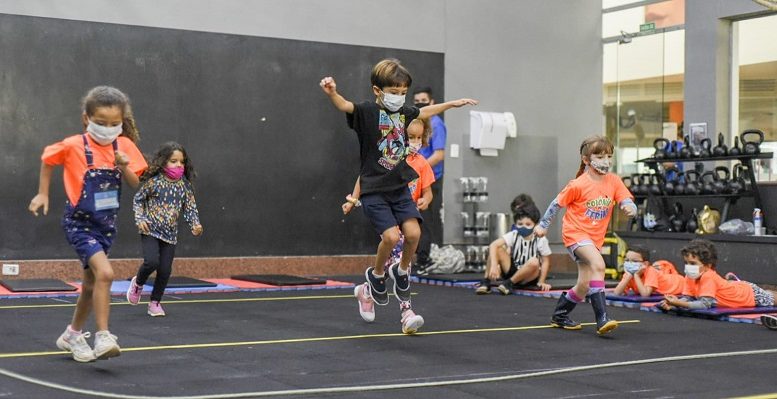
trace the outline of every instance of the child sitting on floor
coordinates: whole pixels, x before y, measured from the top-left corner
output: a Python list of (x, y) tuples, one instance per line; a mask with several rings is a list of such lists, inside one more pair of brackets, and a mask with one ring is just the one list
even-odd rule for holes
[(685, 285), (681, 298), (674, 295), (666, 295), (664, 300), (659, 303), (660, 308), (667, 311), (677, 308), (698, 309), (707, 309), (715, 307), (737, 308), (750, 307), (766, 307), (775, 305), (774, 299), (776, 292), (763, 289), (752, 283), (738, 280), (734, 281), (728, 280), (719, 275), (716, 270), (717, 252), (713, 243), (703, 239), (694, 239), (680, 251), (685, 261)]
[(651, 264), (649, 252), (645, 247), (631, 246), (625, 255), (624, 268), (624, 273), (621, 280), (613, 292), (616, 295), (638, 295), (642, 297), (649, 297), (654, 294), (677, 295), (682, 294), (685, 278), (678, 274), (673, 264), (662, 259)]

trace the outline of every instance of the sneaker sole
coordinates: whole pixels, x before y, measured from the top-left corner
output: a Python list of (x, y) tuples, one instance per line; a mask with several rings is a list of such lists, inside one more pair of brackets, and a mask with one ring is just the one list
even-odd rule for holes
[(582, 329), (582, 325), (578, 325), (571, 327), (569, 326), (565, 326), (555, 323), (552, 322), (551, 325), (552, 327), (559, 328), (566, 330), (580, 330)]
[(478, 295), (486, 295), (490, 294), (490, 289), (488, 290), (477, 290), (474, 292)]
[(147, 314), (152, 317), (164, 317), (167, 315), (164, 313), (153, 313), (149, 311), (148, 310)]
[(359, 309), (360, 316), (361, 316), (363, 320), (370, 323), (374, 321), (375, 317), (375, 313), (366, 313), (362, 312), (361, 307), (361, 302), (359, 299), (359, 289), (361, 289), (362, 285), (360, 284), (361, 285), (357, 285), (354, 289), (354, 296), (356, 297), (357, 301), (357, 305)]
[(500, 287), (502, 286), (498, 287), (497, 288), (501, 295), (506, 296), (511, 294), (512, 292), (504, 287)]
[(617, 321), (612, 320), (610, 321), (609, 321), (603, 326), (597, 330), (597, 334), (599, 335), (603, 335), (612, 331), (618, 327), (618, 325)]
[(384, 295), (385, 295), (385, 302), (381, 303), (374, 295), (374, 291), (369, 281), (369, 277), (368, 273), (374, 268), (368, 268), (365, 272), (365, 278), (367, 282), (367, 283), (370, 287), (370, 290), (369, 295), (375, 304), (382, 306), (388, 305), (389, 303), (389, 299), (387, 291)]
[(775, 316), (767, 315), (762, 315), (761, 317), (761, 321), (763, 325), (767, 328), (771, 330), (777, 330), (777, 319)]
[(126, 294), (127, 301), (133, 306), (135, 306), (141, 301), (135, 302), (133, 303), (131, 299), (130, 298), (130, 292), (135, 285), (136, 279), (136, 277), (133, 277), (130, 283), (130, 285)]
[(117, 357), (121, 355), (121, 351), (119, 347), (118, 346), (114, 346), (105, 352), (99, 355), (98, 356), (95, 352), (96, 359), (101, 360), (109, 359), (110, 358)]
[[(396, 282), (399, 276), (393, 273), (394, 269), (393, 267), (390, 267), (388, 271), (389, 271), (389, 276), (394, 280), (393, 291), (394, 295), (401, 301), (405, 301), (406, 302), (411, 300), (409, 280), (409, 273), (408, 276), (408, 289), (403, 291), (403, 290), (398, 289)], [(407, 293), (406, 297), (400, 296), (400, 292)], [(396, 267), (399, 268), (399, 266)]]
[(424, 322), (423, 316), (416, 315), (409, 320), (407, 324), (403, 325), (402, 330), (403, 334), (411, 335), (415, 333), (423, 326)]
[(56, 343), (57, 348), (63, 351), (71, 352), (71, 349), (69, 344), (60, 336), (57, 340)]

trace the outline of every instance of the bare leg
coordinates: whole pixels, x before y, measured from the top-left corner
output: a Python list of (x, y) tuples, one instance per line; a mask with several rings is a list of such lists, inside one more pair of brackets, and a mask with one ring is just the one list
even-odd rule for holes
[(527, 283), (539, 277), (540, 271), (540, 261), (535, 257), (528, 260), (510, 279), (514, 284), (523, 283)]
[(89, 265), (94, 277), (94, 291), (92, 297), (93, 308), (95, 313), (95, 320), (97, 331), (108, 330), (108, 323), (110, 311), (110, 288), (113, 280), (114, 274), (112, 267), (105, 253), (103, 252), (98, 252), (89, 259)]
[[(399, 239), (399, 232), (396, 226), (386, 229), (381, 236), (381, 240), (377, 251), (374, 272), (379, 275), (385, 273), (384, 267), (385, 263), (390, 255), (392, 250), (396, 245)], [(403, 258), (406, 258), (405, 254), (403, 251)]]
[(604, 280), (604, 276), (605, 266), (604, 261), (600, 253), (594, 245), (586, 245), (576, 249), (575, 254), (578, 258), (578, 277), (576, 285), (572, 289), (578, 298), (585, 298), (589, 290), (591, 280)]
[(417, 219), (412, 218), (402, 222), (402, 232), (405, 237), (405, 241), (402, 256), (400, 263), (400, 268), (406, 272), (409, 268), (411, 260), (415, 253), (419, 242), (421, 232), (419, 223)]
[(71, 328), (76, 331), (82, 330), (92, 309), (93, 293), (95, 279), (91, 269), (84, 269), (82, 286), (81, 290), (82, 290), (77, 300), (76, 308), (71, 321)]

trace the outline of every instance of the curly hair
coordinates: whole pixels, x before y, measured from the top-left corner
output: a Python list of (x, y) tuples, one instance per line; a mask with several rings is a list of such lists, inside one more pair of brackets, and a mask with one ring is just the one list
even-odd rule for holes
[(164, 173), (164, 169), (168, 161), (175, 151), (180, 151), (184, 158), (184, 175), (189, 182), (192, 182), (196, 177), (196, 173), (193, 165), (185, 149), (179, 144), (175, 142), (168, 142), (161, 145), (149, 162), (149, 166), (148, 168), (141, 177), (141, 181), (145, 181), (161, 173)]
[(89, 90), (82, 101), (82, 112), (91, 117), (99, 107), (117, 107), (122, 110), (123, 119), (122, 128), (122, 135), (137, 143), (140, 138), (140, 133), (136, 125), (130, 102), (128, 96), (118, 89), (110, 86), (98, 86)]
[(681, 253), (682, 257), (691, 256), (695, 256), (705, 265), (709, 265), (714, 269), (718, 260), (717, 251), (713, 243), (704, 239), (694, 239), (689, 244), (682, 248)]

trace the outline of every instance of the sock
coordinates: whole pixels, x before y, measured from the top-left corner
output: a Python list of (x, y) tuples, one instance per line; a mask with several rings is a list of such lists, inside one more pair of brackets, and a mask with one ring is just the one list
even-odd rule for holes
[(72, 338), (76, 337), (82, 333), (82, 330), (76, 330), (72, 329), (71, 325), (68, 325), (67, 328), (67, 333), (69, 338)]
[(578, 297), (574, 290), (571, 290), (571, 289), (567, 291), (567, 299), (575, 303), (579, 303), (583, 302), (583, 299)]
[(588, 294), (591, 295), (595, 294), (604, 290), (605, 288), (605, 282), (602, 280), (591, 280), (589, 284), (589, 289)]
[(384, 278), (385, 276), (385, 272), (379, 275), (375, 271), (374, 269), (372, 272), (373, 277), (380, 279)]
[(397, 274), (401, 276), (407, 275), (409, 269), (407, 270), (402, 269), (401, 265), (400, 267), (397, 268)]

